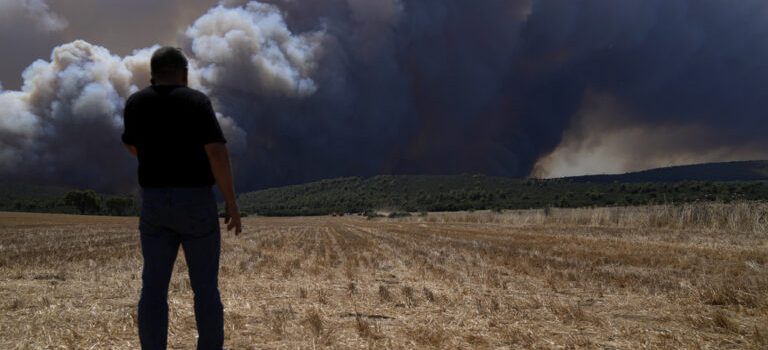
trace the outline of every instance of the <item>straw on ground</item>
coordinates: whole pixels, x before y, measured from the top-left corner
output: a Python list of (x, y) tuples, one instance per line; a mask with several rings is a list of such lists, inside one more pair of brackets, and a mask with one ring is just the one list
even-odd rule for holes
[[(243, 236), (224, 235), (220, 288), (225, 306), (227, 346), (236, 349), (263, 348), (583, 348), (768, 348), (768, 235), (765, 203), (738, 203), (656, 207), (429, 214), (425, 217), (369, 220), (357, 217), (247, 218)], [(137, 349), (136, 303), (140, 287), (141, 263), (136, 219), (34, 214), (0, 213), (0, 348)], [(195, 339), (192, 295), (181, 254), (170, 286), (170, 348), (192, 349)]]

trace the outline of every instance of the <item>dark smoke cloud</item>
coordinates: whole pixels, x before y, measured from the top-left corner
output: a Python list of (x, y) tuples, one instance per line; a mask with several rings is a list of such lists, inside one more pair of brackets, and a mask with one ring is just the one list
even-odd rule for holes
[[(238, 183), (243, 190), (338, 176), (389, 173), (482, 173), (526, 177), (535, 166), (538, 174), (558, 173), (567, 159), (577, 163), (608, 147), (617, 150), (603, 158), (621, 157), (623, 168), (667, 161), (757, 155), (766, 129), (760, 118), (765, 112), (768, 46), (762, 45), (768, 31), (768, 2), (747, 0), (738, 2), (665, 0), (589, 1), (342, 0), (314, 1), (270, 0), (262, 3), (227, 0), (178, 30), (178, 43), (191, 56), (193, 86), (211, 94), (235, 152)], [(119, 111), (127, 95), (145, 84), (147, 49), (120, 57), (84, 41), (57, 47), (53, 62), (37, 62), (26, 70), (23, 90), (0, 92), (0, 161), (7, 176), (36, 175), (62, 183), (115, 188), (133, 183), (133, 161), (108, 144), (119, 135)], [(67, 61), (55, 59), (73, 50), (89, 51)], [(664, 148), (644, 147), (644, 142), (654, 142)], [(623, 148), (617, 135), (628, 135)], [(86, 156), (94, 161), (86, 165), (79, 159)]]
[[(768, 12), (768, 3), (760, 1), (744, 1), (726, 4), (719, 1), (627, 1), (623, 2), (588, 2), (576, 10), (542, 1), (541, 21), (530, 20), (530, 34), (537, 39), (532, 52), (561, 52), (557, 67), (584, 81), (588, 90), (601, 97), (596, 100), (585, 94), (580, 111), (571, 116), (572, 126), (566, 131), (563, 143), (547, 160), (571, 158), (572, 168), (590, 171), (585, 165), (590, 158), (606, 165), (613, 157), (613, 164), (590, 170), (616, 172), (685, 163), (762, 158), (768, 157), (764, 118), (768, 95), (764, 82), (768, 75), (768, 47), (764, 46), (768, 25), (763, 19)], [(571, 175), (568, 171), (547, 171), (547, 164), (540, 164), (539, 175)], [(564, 28), (553, 26), (546, 18), (557, 18)], [(590, 113), (596, 106), (603, 111)]]

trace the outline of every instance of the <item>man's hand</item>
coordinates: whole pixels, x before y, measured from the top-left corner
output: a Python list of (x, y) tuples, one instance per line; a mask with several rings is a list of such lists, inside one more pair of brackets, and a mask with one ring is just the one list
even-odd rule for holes
[(234, 229), (237, 236), (242, 230), (240, 214), (236, 201), (228, 151), (226, 147), (223, 143), (210, 143), (204, 145), (213, 174), (224, 198), (225, 204), (225, 224), (227, 224), (227, 231)]
[(225, 222), (228, 231), (231, 231), (234, 227), (235, 231), (235, 235), (239, 235), (241, 233), (242, 229), (241, 219), (239, 209), (236, 204), (226, 204), (225, 209)]

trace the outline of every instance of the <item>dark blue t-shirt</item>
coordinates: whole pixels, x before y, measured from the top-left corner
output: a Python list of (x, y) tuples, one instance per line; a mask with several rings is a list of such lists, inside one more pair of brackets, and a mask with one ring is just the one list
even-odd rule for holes
[(201, 187), (212, 186), (215, 182), (205, 150), (203, 145), (211, 143), (226, 143), (209, 98), (201, 92), (184, 86), (150, 86), (131, 95), (126, 103), (124, 111), (124, 130), (121, 140), (126, 144), (136, 146), (138, 153), (138, 178), (141, 187)]

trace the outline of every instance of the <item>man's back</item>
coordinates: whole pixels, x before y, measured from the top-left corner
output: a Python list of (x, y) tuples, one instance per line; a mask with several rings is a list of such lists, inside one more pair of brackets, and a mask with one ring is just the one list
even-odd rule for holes
[(139, 184), (143, 187), (201, 187), (212, 186), (215, 182), (204, 146), (210, 143), (225, 143), (226, 141), (217, 122), (210, 100), (201, 92), (179, 85), (153, 85), (133, 94), (126, 103), (124, 116), (125, 120), (125, 132), (122, 137), (124, 143), (136, 146), (139, 163)]
[(138, 324), (141, 347), (148, 350), (164, 350), (167, 346), (168, 314), (168, 288), (179, 247), (183, 247), (194, 298), (195, 315), (198, 331), (198, 350), (221, 350), (224, 342), (223, 309), (218, 288), (218, 275), (221, 241), (216, 201), (211, 187), (216, 183), (224, 195), (227, 229), (239, 233), (241, 228), (228, 154), (223, 136), (209, 99), (203, 93), (187, 88), (188, 62), (179, 48), (163, 47), (154, 52), (151, 61), (152, 85), (132, 95), (126, 102), (122, 140), (129, 152), (139, 158), (139, 183), (142, 188), (142, 206), (139, 224), (140, 238), (143, 261), (141, 294), (138, 305)]

